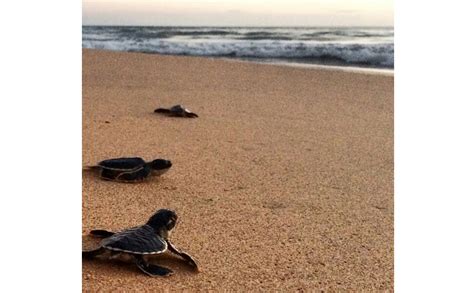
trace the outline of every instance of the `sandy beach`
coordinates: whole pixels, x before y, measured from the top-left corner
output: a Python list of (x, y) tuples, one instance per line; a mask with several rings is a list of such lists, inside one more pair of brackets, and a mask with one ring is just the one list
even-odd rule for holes
[[(195, 273), (178, 258), (167, 254), (156, 257), (154, 261), (175, 270), (175, 274), (167, 278), (150, 278), (133, 265), (118, 261), (83, 260), (83, 292), (110, 291), (216, 290), (245, 291), (393, 291), (394, 256), (393, 245), (393, 76), (237, 62), (218, 59), (100, 51), (83, 49), (83, 165), (92, 165), (104, 159), (126, 156), (140, 156), (146, 159), (165, 158), (174, 162), (171, 170), (163, 176), (138, 184), (125, 184), (101, 180), (89, 173), (83, 173), (83, 248), (92, 248), (99, 241), (86, 235), (92, 229), (118, 230), (142, 224), (159, 208), (173, 208), (180, 218), (171, 238), (175, 244), (195, 257), (202, 271)], [(200, 115), (196, 120), (164, 117), (153, 113), (154, 108), (182, 103)]]

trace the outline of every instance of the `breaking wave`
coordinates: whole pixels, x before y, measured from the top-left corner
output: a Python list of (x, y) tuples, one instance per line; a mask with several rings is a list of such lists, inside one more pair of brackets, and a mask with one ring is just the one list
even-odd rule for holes
[(393, 29), (348, 29), (268, 28), (180, 28), (146, 27), (84, 27), (82, 44), (84, 48), (180, 55), (223, 57), (266, 60), (282, 60), (306, 63), (313, 63), (341, 65), (366, 66), (378, 68), (394, 68), (394, 58)]

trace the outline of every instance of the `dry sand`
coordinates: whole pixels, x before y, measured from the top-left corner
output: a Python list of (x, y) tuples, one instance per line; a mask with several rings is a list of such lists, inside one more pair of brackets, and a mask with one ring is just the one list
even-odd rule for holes
[[(180, 57), (83, 50), (83, 164), (88, 165), (104, 159), (123, 156), (141, 156), (147, 159), (161, 157), (171, 159), (174, 165), (164, 176), (139, 184), (125, 184), (103, 181), (89, 174), (83, 173), (83, 247), (90, 248), (98, 241), (85, 235), (93, 228), (122, 229), (144, 223), (155, 210), (165, 207), (177, 210), (180, 221), (171, 237), (175, 244), (195, 257), (200, 262), (201, 272), (195, 274), (178, 259), (168, 255), (159, 256), (154, 260), (177, 271), (170, 278), (151, 278), (143, 274), (132, 264), (116, 261), (83, 261), (83, 291), (94, 291), (229, 290), (236, 291), (251, 290), (270, 291), (281, 290), (368, 291), (393, 290), (393, 76), (374, 75), (257, 64), (191, 57)], [(201, 115), (196, 119), (167, 118), (153, 113), (154, 108), (181, 103)]]

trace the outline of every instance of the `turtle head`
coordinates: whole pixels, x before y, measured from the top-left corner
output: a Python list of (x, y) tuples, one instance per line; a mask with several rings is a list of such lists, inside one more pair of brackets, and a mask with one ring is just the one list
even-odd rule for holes
[(156, 159), (152, 161), (149, 164), (153, 171), (165, 171), (169, 169), (172, 165), (171, 161), (163, 159)]
[(151, 226), (155, 231), (158, 235), (159, 234), (162, 238), (167, 239), (170, 231), (174, 228), (177, 222), (178, 216), (174, 211), (166, 209), (160, 209), (148, 220), (147, 225)]

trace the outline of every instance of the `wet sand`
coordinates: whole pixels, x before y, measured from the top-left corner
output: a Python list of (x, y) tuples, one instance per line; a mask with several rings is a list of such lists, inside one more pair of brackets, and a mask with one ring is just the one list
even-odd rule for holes
[[(146, 159), (161, 157), (172, 160), (173, 168), (164, 175), (139, 184), (127, 184), (103, 181), (89, 173), (83, 173), (83, 248), (92, 248), (98, 241), (87, 236), (89, 229), (103, 228), (117, 230), (143, 224), (155, 210), (166, 207), (176, 210), (180, 220), (171, 237), (172, 242), (198, 259), (202, 271), (196, 274), (178, 259), (168, 254), (156, 257), (152, 261), (175, 270), (175, 274), (167, 278), (152, 278), (145, 275), (133, 265), (119, 261), (83, 261), (83, 292), (122, 291), (195, 290), (270, 291), (281, 290), (368, 291), (393, 290), (393, 76), (246, 63), (213, 59), (83, 50), (83, 165), (90, 165), (104, 159), (123, 156), (140, 156)], [(171, 118), (153, 114), (154, 108), (182, 103), (201, 116), (196, 119)]]

